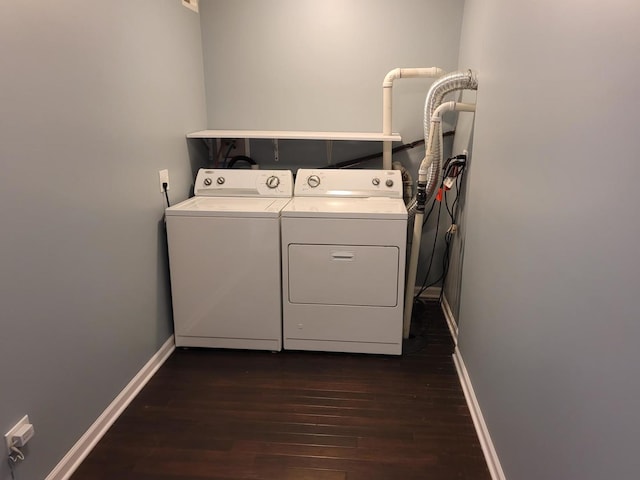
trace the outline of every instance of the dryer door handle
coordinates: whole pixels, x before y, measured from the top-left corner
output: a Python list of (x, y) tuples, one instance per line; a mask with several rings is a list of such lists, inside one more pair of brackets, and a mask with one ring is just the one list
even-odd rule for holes
[(353, 260), (355, 256), (355, 253), (351, 251), (334, 251), (330, 253), (332, 254), (331, 255), (334, 260), (349, 261)]

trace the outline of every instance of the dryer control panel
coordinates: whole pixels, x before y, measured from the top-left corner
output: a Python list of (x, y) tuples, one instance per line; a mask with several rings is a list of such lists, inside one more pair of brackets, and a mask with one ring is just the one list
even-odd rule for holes
[(258, 197), (291, 197), (293, 193), (293, 177), (290, 170), (254, 170), (232, 169), (200, 169), (196, 178), (194, 192), (196, 196), (235, 196)]
[(400, 170), (367, 170), (345, 169), (299, 169), (296, 176), (295, 187), (295, 196), (301, 196), (322, 197), (326, 196), (345, 197), (370, 197), (403, 198), (403, 184)]

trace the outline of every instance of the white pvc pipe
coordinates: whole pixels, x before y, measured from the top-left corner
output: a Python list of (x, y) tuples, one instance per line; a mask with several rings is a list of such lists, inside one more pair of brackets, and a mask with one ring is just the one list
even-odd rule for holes
[[(396, 68), (387, 73), (383, 82), (383, 135), (392, 135), (392, 89), (394, 80), (400, 78), (437, 77), (441, 76), (445, 73), (444, 70), (438, 67), (430, 67), (426, 68)], [(383, 169), (388, 170), (392, 168), (392, 141), (383, 141)]]
[(437, 119), (441, 117), (444, 112), (451, 111), (458, 111), (475, 112), (475, 106), (476, 105), (453, 101), (443, 103), (436, 108), (431, 118), (431, 121), (437, 121)]
[[(407, 282), (405, 286), (405, 304), (403, 320), (403, 338), (408, 340), (410, 333), (412, 310), (415, 292), (415, 286), (417, 274), (418, 260), (419, 255), (423, 220), (425, 212), (419, 211), (414, 215), (414, 224), (409, 264), (407, 272)], [(409, 309), (406, 305), (410, 305)]]
[(383, 135), (390, 135), (392, 132), (392, 86), (384, 86), (383, 89)]
[(444, 74), (444, 70), (438, 67), (423, 67), (419, 68), (396, 68), (387, 73), (383, 82), (383, 87), (387, 86), (391, 87), (395, 79), (402, 78), (434, 77), (440, 76)]
[[(441, 124), (441, 118), (442, 114), (448, 111), (458, 111), (475, 112), (475, 106), (476, 105), (453, 101), (443, 103), (436, 108), (431, 118), (430, 131), (436, 129), (437, 129), (438, 135), (442, 135)], [(433, 148), (433, 144), (436, 140), (436, 136), (430, 134), (428, 140), (427, 151), (425, 157), (421, 163), (419, 169), (419, 173), (418, 182), (427, 181), (428, 170), (434, 160)], [(442, 146), (440, 141), (439, 155), (442, 157)]]
[[(423, 224), (424, 211), (418, 210), (414, 218), (412, 241), (405, 287), (405, 292), (403, 320), (403, 339), (409, 338), (410, 332), (418, 264)], [(419, 171), (418, 182), (426, 182), (428, 175), (428, 169), (433, 161), (433, 146), (436, 136), (436, 130), (440, 131), (440, 117), (434, 114), (430, 126), (427, 149), (425, 157), (421, 163)]]
[[(383, 85), (383, 135), (392, 135), (392, 85), (387, 86)], [(392, 168), (392, 141), (383, 141), (383, 169), (388, 170)], [(389, 74), (384, 78), (386, 83)]]

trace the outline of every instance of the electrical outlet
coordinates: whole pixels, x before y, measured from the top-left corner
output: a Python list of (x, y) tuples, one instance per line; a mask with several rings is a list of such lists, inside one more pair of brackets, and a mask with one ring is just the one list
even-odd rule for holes
[(169, 173), (167, 169), (165, 169), (159, 171), (159, 177), (160, 193), (164, 193), (165, 190), (163, 186), (163, 182), (167, 184), (167, 189), (166, 187), (167, 192), (170, 188), (169, 181)]
[(194, 12), (198, 12), (199, 11), (198, 4), (198, 0), (182, 0), (182, 5), (194, 11)]
[[(17, 434), (22, 430), (22, 427), (30, 425), (29, 418), (26, 414), (18, 423), (7, 432), (4, 436), (8, 452), (11, 453), (12, 437)], [(32, 438), (29, 436), (25, 442)], [(31, 434), (34, 433), (32, 429)]]

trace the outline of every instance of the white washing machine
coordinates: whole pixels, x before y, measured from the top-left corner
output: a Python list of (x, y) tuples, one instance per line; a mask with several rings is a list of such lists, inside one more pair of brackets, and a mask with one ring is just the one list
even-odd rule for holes
[(195, 196), (165, 210), (166, 214), (176, 346), (251, 349), (278, 351), (282, 349), (281, 270), (280, 247), (280, 211), (292, 199), (293, 179), (290, 171), (278, 170), (216, 170), (200, 169), (195, 182)]
[(283, 333), (285, 349), (371, 353), (400, 355), (402, 351), (402, 335), (407, 213), (403, 200), (403, 186), (400, 172), (380, 170), (316, 170), (300, 169), (297, 174), (293, 199), (281, 212), (283, 279)]

